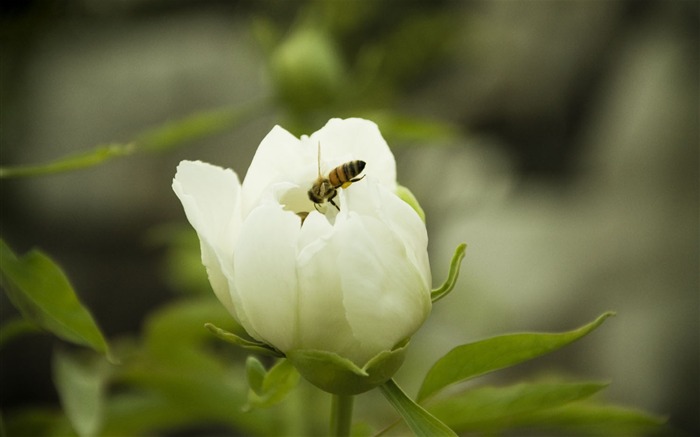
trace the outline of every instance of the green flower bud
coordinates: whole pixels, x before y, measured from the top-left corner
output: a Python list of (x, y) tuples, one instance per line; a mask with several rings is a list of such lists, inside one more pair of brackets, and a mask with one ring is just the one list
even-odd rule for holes
[(307, 110), (331, 102), (336, 95), (341, 83), (343, 68), (337, 52), (328, 36), (321, 32), (313, 29), (303, 29), (296, 32), (273, 52), (270, 64), (271, 75), (279, 98), (288, 105), (297, 110)]

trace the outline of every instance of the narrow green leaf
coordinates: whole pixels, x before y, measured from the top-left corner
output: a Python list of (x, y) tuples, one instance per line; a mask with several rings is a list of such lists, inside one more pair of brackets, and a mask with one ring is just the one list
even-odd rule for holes
[(456, 436), (455, 432), (408, 397), (392, 379), (380, 386), (380, 390), (385, 397), (402, 417), (407, 425), (416, 436), (421, 437), (446, 436)]
[(64, 272), (47, 256), (35, 249), (18, 259), (8, 246), (0, 238), (0, 283), (11, 301), (20, 311), (26, 319), (64, 339), (78, 344), (88, 346), (99, 352), (108, 353), (108, 346), (101, 332), (89, 312), (78, 299)]
[(437, 361), (428, 372), (419, 391), (418, 398), (419, 403), (448, 385), (520, 363), (556, 350), (581, 338), (602, 324), (604, 320), (614, 314), (609, 312), (602, 315), (592, 322), (578, 329), (562, 333), (520, 333), (499, 336), (459, 346), (453, 349)]
[(39, 331), (36, 325), (26, 319), (17, 317), (19, 318), (12, 319), (4, 323), (0, 329), (0, 350), (7, 343), (24, 334), (31, 333)]
[(117, 143), (97, 146), (89, 150), (59, 158), (51, 162), (43, 164), (0, 167), (0, 178), (39, 176), (77, 170), (98, 165), (111, 159), (127, 156), (139, 151), (163, 151), (199, 138), (206, 137), (229, 129), (257, 115), (268, 106), (268, 102), (263, 101), (236, 108), (224, 108), (200, 112), (194, 114), (173, 122), (169, 122), (138, 135), (136, 140), (126, 143)]
[(13, 166), (14, 167), (0, 167), (0, 178), (22, 177), (37, 176), (77, 170), (94, 166), (113, 158), (126, 156), (132, 154), (135, 150), (135, 146), (133, 143), (121, 144), (116, 144), (100, 145), (90, 150), (69, 155), (58, 159), (52, 162), (44, 164)]
[(247, 350), (269, 356), (278, 357), (284, 357), (284, 354), (271, 346), (264, 343), (246, 339), (238, 335), (217, 327), (210, 323), (206, 323), (205, 327), (220, 339), (232, 344), (236, 345)]
[(448, 276), (442, 286), (436, 289), (431, 292), (431, 301), (434, 303), (441, 299), (451, 292), (455, 285), (461, 268), (461, 262), (465, 255), (466, 248), (466, 244), (462, 242), (456, 249), (450, 264)]
[(554, 382), (537, 382), (533, 383), (524, 383), (503, 387), (484, 387), (472, 389), (452, 397), (441, 400), (429, 406), (428, 410), (457, 432), (479, 431), (494, 432), (508, 427), (513, 420), (522, 416), (544, 410), (562, 406), (571, 402), (586, 398), (605, 388), (607, 384), (591, 382), (574, 383)]
[(53, 364), (53, 372), (54, 382), (57, 388), (62, 407), (75, 430), (80, 437), (87, 437), (96, 435), (100, 429), (103, 417), (104, 396), (107, 373), (106, 362), (95, 356), (90, 357), (80, 356), (59, 350), (54, 353)]
[(263, 388), (263, 382), (267, 372), (264, 366), (257, 358), (253, 356), (249, 356), (246, 361), (246, 373), (249, 386), (252, 391), (258, 395), (262, 395), (264, 391)]
[(135, 143), (139, 149), (150, 151), (163, 151), (185, 143), (194, 140), (215, 134), (229, 129), (236, 125), (257, 115), (267, 106), (267, 102), (262, 101), (235, 108), (229, 107), (198, 112), (176, 121), (169, 122), (141, 134), (136, 138)]

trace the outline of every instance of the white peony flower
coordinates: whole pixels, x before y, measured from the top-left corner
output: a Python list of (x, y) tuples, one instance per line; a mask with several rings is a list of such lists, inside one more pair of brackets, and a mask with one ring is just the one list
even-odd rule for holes
[[(200, 238), (203, 263), (216, 296), (251, 336), (286, 354), (300, 349), (335, 353), (361, 367), (383, 351), (389, 351), (408, 338), (421, 326), (431, 310), (430, 286), (431, 276), (427, 253), (427, 236), (424, 223), (414, 209), (397, 196), (395, 159), (375, 124), (363, 119), (332, 119), (318, 132), (298, 139), (278, 125), (263, 139), (242, 184), (234, 171), (197, 161), (184, 161), (179, 164), (172, 187), (181, 201), (188, 219)], [(306, 194), (318, 176), (318, 153), (320, 144), (320, 172), (324, 177), (335, 167), (352, 160), (365, 160), (364, 178), (343, 189), (339, 188), (335, 202), (340, 210), (327, 203), (315, 206)]]

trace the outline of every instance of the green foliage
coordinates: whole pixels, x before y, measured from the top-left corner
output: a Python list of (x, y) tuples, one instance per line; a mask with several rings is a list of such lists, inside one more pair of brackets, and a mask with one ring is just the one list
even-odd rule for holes
[(0, 328), (0, 350), (6, 344), (14, 339), (19, 337), (24, 334), (38, 332), (37, 325), (24, 318), (18, 317), (5, 322)]
[(286, 359), (281, 359), (267, 372), (264, 367), (255, 357), (248, 357), (246, 364), (247, 375), (250, 388), (248, 398), (248, 402), (243, 408), (247, 411), (256, 408), (267, 408), (280, 402), (297, 386), (300, 376), (292, 364)]
[(191, 227), (180, 224), (163, 224), (155, 227), (149, 231), (146, 239), (148, 244), (165, 249), (162, 266), (160, 270), (163, 280), (172, 290), (186, 294), (211, 294), (211, 289), (206, 271), (202, 266), (199, 239), (195, 231)]
[(185, 426), (192, 427), (202, 423), (218, 423), (254, 435), (274, 435), (280, 427), (279, 420), (254, 412), (245, 413), (240, 407), (246, 403), (248, 388), (243, 380), (244, 368), (239, 364), (243, 357), (218, 349), (210, 334), (203, 326), (208, 319), (234, 330), (237, 329), (230, 316), (219, 302), (210, 296), (193, 299), (186, 299), (167, 306), (148, 318), (142, 337), (142, 343), (124, 351), (123, 365), (116, 369), (115, 380), (132, 389), (110, 397), (103, 431), (104, 435), (128, 435), (149, 433)]
[(542, 430), (557, 430), (567, 435), (594, 436), (601, 436), (666, 435), (663, 426), (668, 418), (656, 416), (639, 410), (613, 405), (588, 402), (576, 402), (552, 409), (545, 409), (515, 418), (511, 424), (512, 428), (534, 428)]
[(229, 129), (251, 118), (267, 107), (267, 102), (255, 102), (247, 106), (232, 108), (224, 108), (198, 112), (179, 120), (166, 123), (137, 135), (133, 141), (126, 143), (118, 143), (106, 145), (99, 145), (90, 150), (60, 158), (50, 163), (9, 167), (0, 167), (0, 178), (30, 177), (46, 175), (78, 170), (98, 165), (115, 158), (128, 156), (140, 151), (161, 152), (200, 138), (204, 138)]
[(253, 352), (274, 357), (280, 357), (284, 356), (281, 352), (271, 346), (256, 340), (246, 338), (242, 335), (235, 334), (219, 328), (211, 323), (206, 323), (204, 326), (217, 337), (222, 340)]
[(448, 276), (442, 286), (431, 291), (431, 301), (434, 303), (441, 299), (451, 292), (455, 285), (461, 268), (461, 262), (465, 255), (466, 248), (466, 244), (462, 242), (456, 249), (450, 264)]
[(302, 112), (331, 103), (336, 99), (343, 79), (344, 67), (332, 40), (327, 34), (313, 27), (303, 27), (294, 31), (291, 36), (281, 43), (272, 53), (269, 66), (278, 97), (283, 104), (295, 111)]
[(418, 400), (423, 401), (433, 395), (446, 386), (532, 359), (563, 347), (581, 338), (602, 324), (613, 313), (605, 313), (594, 321), (578, 329), (562, 333), (524, 333), (504, 335), (459, 346), (453, 349), (435, 363), (426, 376), (419, 391)]
[(390, 351), (383, 351), (371, 359), (361, 368), (351, 361), (335, 353), (326, 351), (297, 349), (288, 352), (287, 356), (304, 378), (316, 386), (327, 392), (339, 395), (353, 395), (365, 392), (384, 383), (392, 377), (403, 363), (408, 341), (404, 341)]
[(586, 398), (605, 388), (607, 384), (588, 382), (542, 382), (538, 383), (521, 383), (504, 387), (485, 387), (475, 388), (454, 396), (433, 403), (427, 408), (431, 413), (442, 420), (457, 432), (482, 431), (496, 432), (510, 428), (518, 418), (557, 407)]
[(49, 257), (37, 250), (33, 250), (18, 259), (4, 241), (0, 239), (0, 283), (14, 306), (18, 308), (26, 319), (68, 341), (90, 347), (99, 352), (108, 353), (108, 345), (103, 335), (89, 312), (78, 299), (64, 272)]
[(57, 388), (62, 407), (76, 432), (81, 437), (96, 436), (102, 424), (104, 414), (104, 403), (105, 387), (108, 375), (107, 363), (98, 357), (93, 355), (70, 353), (66, 351), (57, 350), (53, 358), (53, 370), (54, 382)]
[(133, 143), (119, 144), (99, 145), (91, 150), (67, 156), (46, 164), (26, 165), (11, 167), (0, 167), (0, 178), (28, 177), (72, 171), (95, 166), (113, 158), (126, 156), (134, 153), (135, 147)]
[(402, 417), (408, 426), (415, 435), (420, 437), (443, 436), (456, 436), (453, 430), (409, 398), (392, 379), (379, 387), (382, 393), (395, 409)]

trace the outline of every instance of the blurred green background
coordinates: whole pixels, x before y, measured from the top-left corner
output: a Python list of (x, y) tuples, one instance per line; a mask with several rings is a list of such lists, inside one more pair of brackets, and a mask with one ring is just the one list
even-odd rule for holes
[[(185, 216), (169, 185), (180, 159), (199, 159), (234, 169), (242, 178), (262, 137), (277, 123), (298, 134), (315, 132), (331, 117), (362, 116), (377, 122), (397, 157), (399, 181), (412, 190), (426, 211), (435, 284), (443, 279), (454, 247), (464, 240), (469, 246), (457, 290), (435, 306), (428, 323), (414, 338), (407, 361), (397, 378), (411, 394), (430, 364), (456, 344), (509, 331), (564, 330), (579, 326), (607, 309), (617, 311), (617, 317), (579, 344), (503, 376), (555, 372), (612, 380), (608, 399), (668, 416), (674, 428), (700, 434), (700, 258), (699, 91), (700, 9), (697, 1), (286, 1), (128, 0), (38, 1), (3, 2), (1, 23), (0, 166), (44, 163), (103, 144), (132, 142), (153, 128), (204, 111), (239, 114), (207, 128), (186, 143), (151, 140), (148, 153), (138, 153), (79, 171), (29, 178), (1, 179), (1, 234), (19, 253), (38, 245), (64, 267), (79, 295), (111, 339), (139, 335), (148, 314), (185, 293), (207, 293), (191, 233), (182, 232)], [(57, 403), (49, 369), (55, 340), (45, 335), (6, 345), (0, 357), (0, 402), (4, 413), (28, 405)], [(17, 315), (3, 293), (0, 297), (2, 321)]]

